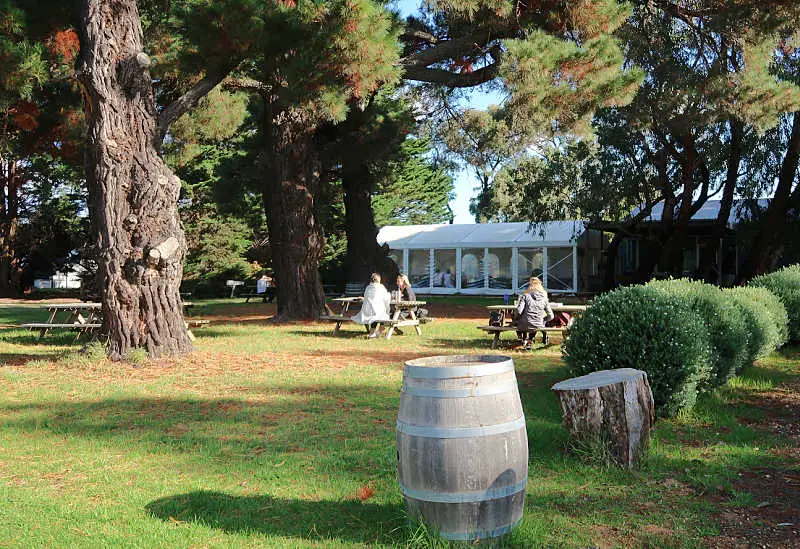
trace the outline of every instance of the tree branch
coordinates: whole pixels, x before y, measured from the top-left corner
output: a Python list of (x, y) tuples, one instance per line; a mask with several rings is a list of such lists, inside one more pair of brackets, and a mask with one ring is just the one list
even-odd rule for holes
[(416, 67), (425, 67), (451, 59), (461, 58), (471, 54), (477, 50), (481, 50), (483, 44), (489, 41), (490, 35), (489, 31), (485, 31), (437, 43), (433, 46), (422, 50), (407, 56), (400, 60), (400, 64), (403, 68), (408, 69)]
[(223, 82), (223, 86), (227, 89), (241, 90), (263, 94), (268, 94), (272, 92), (272, 87), (257, 80), (250, 78), (228, 78)]
[(159, 146), (162, 143), (170, 125), (181, 116), (189, 110), (195, 107), (200, 100), (204, 97), (215, 87), (238, 65), (238, 61), (231, 63), (222, 63), (213, 68), (199, 81), (180, 97), (168, 105), (159, 115), (156, 141)]
[(440, 84), (454, 88), (461, 88), (474, 86), (491, 81), (497, 76), (499, 69), (499, 65), (495, 63), (469, 73), (455, 73), (440, 69), (435, 69), (423, 67), (417, 67), (407, 68), (404, 75), (406, 79)]

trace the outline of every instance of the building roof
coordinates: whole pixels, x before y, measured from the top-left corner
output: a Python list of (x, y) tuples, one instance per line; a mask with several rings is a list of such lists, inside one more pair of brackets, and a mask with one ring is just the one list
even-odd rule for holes
[[(735, 200), (728, 221), (728, 225), (735, 225), (742, 221), (749, 219), (750, 215), (750, 208), (748, 207), (753, 201), (741, 200)], [(712, 221), (716, 219), (720, 208), (721, 201), (717, 200), (708, 200), (698, 211), (692, 218), (692, 221)], [(660, 222), (663, 213), (664, 203), (660, 202), (654, 206), (649, 216), (643, 221), (650, 222)], [(758, 199), (758, 204), (759, 208), (764, 209), (769, 205), (769, 199)]]
[(513, 247), (572, 246), (576, 240), (585, 230), (583, 221), (560, 221), (531, 224), (526, 222), (512, 223), (462, 224), (449, 224), (390, 226), (383, 227), (379, 232), (377, 239), (380, 244), (386, 243), (393, 249), (461, 248), (478, 247)]

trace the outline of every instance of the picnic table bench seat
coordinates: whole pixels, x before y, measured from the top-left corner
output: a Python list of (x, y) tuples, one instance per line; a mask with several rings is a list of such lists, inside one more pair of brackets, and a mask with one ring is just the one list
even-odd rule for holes
[[(502, 326), (493, 326), (486, 325), (482, 326), (477, 326), (478, 329), (494, 335), (491, 345), (492, 350), (496, 347), (500, 340), (500, 334), (503, 332), (510, 331), (517, 332), (517, 327), (508, 325)], [(550, 332), (558, 332), (563, 334), (569, 327), (545, 327), (543, 328), (536, 328), (537, 331)]]
[(39, 323), (25, 323), (20, 325), (20, 327), (29, 329), (33, 331), (39, 330), (39, 335), (38, 340), (41, 341), (48, 331), (56, 329), (63, 329), (67, 330), (78, 331), (74, 341), (77, 341), (82, 334), (98, 331), (103, 326), (99, 323), (58, 323), (43, 322)]
[(27, 323), (19, 325), (21, 327), (31, 329), (98, 329), (101, 327), (101, 323), (50, 323), (44, 322), (42, 323)]

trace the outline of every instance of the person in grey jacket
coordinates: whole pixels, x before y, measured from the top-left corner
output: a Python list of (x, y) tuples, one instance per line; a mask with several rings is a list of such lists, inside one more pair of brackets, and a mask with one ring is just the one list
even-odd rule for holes
[[(521, 295), (517, 305), (517, 332), (525, 349), (529, 349), (537, 331), (545, 327), (545, 321), (553, 318), (553, 314), (549, 303), (547, 294), (540, 280), (535, 277), (530, 277), (528, 292)], [(547, 344), (547, 333), (543, 330), (543, 343)]]

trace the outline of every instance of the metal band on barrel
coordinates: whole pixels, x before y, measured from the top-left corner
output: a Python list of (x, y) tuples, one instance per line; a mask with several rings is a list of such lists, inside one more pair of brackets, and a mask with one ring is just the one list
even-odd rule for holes
[(514, 370), (513, 360), (508, 360), (500, 363), (484, 363), (471, 366), (437, 367), (425, 367), (406, 365), (404, 374), (409, 377), (423, 379), (441, 379), (471, 377), (479, 377), (498, 374)]
[(397, 431), (413, 436), (417, 436), (425, 438), (441, 438), (445, 439), (460, 438), (471, 438), (501, 434), (525, 428), (525, 420), (524, 415), (516, 419), (511, 421), (494, 425), (478, 427), (458, 427), (450, 428), (410, 425), (398, 419), (397, 424)]
[(402, 392), (408, 395), (422, 397), (459, 398), (486, 396), (507, 393), (513, 393), (517, 388), (516, 379), (504, 383), (479, 387), (452, 389), (442, 389), (424, 388), (403, 386)]
[(481, 491), (459, 492), (461, 493), (447, 492), (435, 492), (424, 490), (417, 490), (407, 488), (401, 484), (400, 488), (403, 495), (420, 501), (442, 503), (471, 503), (504, 498), (526, 489), (527, 478), (519, 483), (505, 487)]
[(505, 526), (489, 531), (484, 531), (470, 532), (456, 533), (440, 532), (439, 534), (446, 539), (456, 541), (472, 541), (479, 537), (482, 538), (492, 538), (502, 536), (512, 531), (519, 523), (523, 519), (520, 519), (510, 525)]

